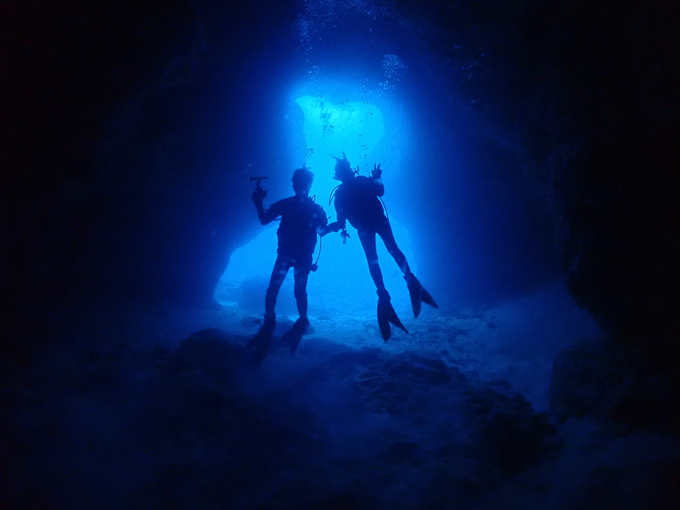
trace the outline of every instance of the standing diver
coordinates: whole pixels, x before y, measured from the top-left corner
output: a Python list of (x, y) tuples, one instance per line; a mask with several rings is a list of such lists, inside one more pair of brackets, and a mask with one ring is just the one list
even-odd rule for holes
[(294, 170), (292, 180), (295, 196), (290, 197), (276, 202), (267, 209), (263, 208), (263, 200), (268, 194), (259, 184), (252, 195), (260, 223), (266, 225), (280, 217), (281, 221), (277, 232), (278, 240), (277, 258), (273, 268), (265, 299), (265, 314), (263, 326), (247, 346), (254, 348), (254, 360), (259, 363), (266, 355), (276, 323), (275, 306), (280, 288), (290, 268), (294, 267), (294, 291), (299, 317), (293, 326), (281, 339), (290, 343), (292, 354), (309, 325), (307, 314), (308, 301), (306, 288), (310, 271), (314, 270), (312, 261), (318, 234), (322, 236), (331, 231), (327, 229), (327, 217), (322, 207), (314, 202), (308, 195), (315, 175), (305, 167)]
[(342, 182), (335, 191), (335, 204), (337, 220), (326, 227), (330, 231), (342, 230), (343, 236), (347, 236), (345, 229), (347, 220), (356, 229), (367, 259), (371, 276), (376, 286), (379, 299), (377, 313), (380, 332), (386, 342), (391, 336), (390, 322), (404, 331), (408, 332), (397, 316), (391, 303), (389, 294), (385, 287), (376, 249), (376, 234), (380, 235), (388, 251), (400, 267), (406, 281), (410, 295), (414, 316), (418, 318), (421, 308), (421, 301), (438, 309), (437, 304), (412, 273), (405, 257), (397, 245), (388, 219), (384, 213), (380, 198), (384, 193), (384, 186), (381, 179), (382, 171), (379, 164), (374, 166), (371, 177), (357, 176), (343, 152), (343, 157), (336, 159), (334, 179)]

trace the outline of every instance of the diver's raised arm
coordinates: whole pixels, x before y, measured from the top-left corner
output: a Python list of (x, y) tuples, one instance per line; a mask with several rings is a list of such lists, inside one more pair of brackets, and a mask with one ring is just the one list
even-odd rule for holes
[(263, 205), (263, 200), (267, 195), (267, 191), (262, 188), (258, 185), (258, 186), (252, 195), (252, 200), (256, 208), (259, 221), (262, 225), (266, 225), (270, 223), (275, 219), (281, 215), (279, 202), (274, 203), (269, 209), (265, 209)]
[(384, 187), (381, 176), (383, 171), (380, 168), (380, 164), (374, 165), (374, 169), (372, 171), (372, 178), (374, 182), (375, 186), (375, 192), (379, 197), (384, 195)]

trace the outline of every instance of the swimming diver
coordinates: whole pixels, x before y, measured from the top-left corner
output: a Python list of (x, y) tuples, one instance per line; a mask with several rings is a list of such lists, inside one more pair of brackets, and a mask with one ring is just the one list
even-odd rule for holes
[(399, 266), (406, 280), (415, 318), (419, 315), (422, 301), (433, 307), (439, 308), (432, 297), (422, 286), (410, 269), (406, 258), (397, 245), (388, 219), (384, 213), (380, 198), (384, 193), (384, 186), (381, 178), (382, 172), (379, 164), (374, 166), (371, 177), (357, 175), (352, 169), (344, 152), (341, 158), (334, 157), (336, 163), (333, 179), (341, 181), (335, 192), (335, 207), (338, 220), (328, 225), (327, 230), (332, 231), (342, 230), (342, 235), (346, 237), (346, 220), (356, 229), (366, 256), (371, 276), (377, 288), (378, 300), (377, 316), (381, 334), (386, 342), (391, 336), (390, 322), (408, 333), (397, 316), (391, 303), (389, 294), (384, 283), (376, 248), (376, 234), (380, 235), (388, 251)]
[(313, 268), (313, 254), (317, 240), (317, 234), (322, 236), (327, 234), (327, 217), (322, 207), (314, 202), (308, 195), (314, 179), (314, 174), (304, 166), (295, 170), (292, 177), (294, 196), (275, 202), (267, 210), (263, 206), (263, 201), (268, 192), (260, 186), (259, 180), (252, 197), (260, 223), (266, 225), (278, 218), (282, 219), (277, 231), (278, 241), (277, 258), (273, 268), (265, 299), (265, 314), (263, 326), (247, 346), (254, 348), (254, 360), (259, 363), (266, 355), (276, 323), (275, 307), (278, 294), (282, 284), (290, 268), (294, 267), (294, 291), (299, 317), (292, 328), (281, 338), (290, 344), (293, 354), (309, 325), (307, 313), (308, 309), (307, 284), (309, 275)]

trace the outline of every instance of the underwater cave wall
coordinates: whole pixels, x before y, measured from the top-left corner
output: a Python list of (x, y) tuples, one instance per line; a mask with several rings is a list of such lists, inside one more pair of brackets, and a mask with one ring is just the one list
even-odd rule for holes
[(674, 55), (680, 48), (680, 39), (675, 28), (679, 14), (677, 6), (659, 2), (631, 2), (624, 4), (606, 2), (587, 10), (579, 3), (546, 9), (541, 13), (545, 24), (554, 28), (539, 58), (557, 62), (564, 86), (561, 96), (573, 127), (557, 140), (546, 162), (553, 201), (561, 223), (560, 235), (562, 260), (569, 288), (577, 302), (587, 309), (613, 339), (640, 352), (644, 358), (668, 367), (675, 366), (678, 360), (677, 330), (680, 305), (680, 223), (679, 219), (680, 172), (680, 152), (676, 143), (679, 126), (677, 87), (680, 83), (680, 67)]
[(642, 357), (669, 367), (677, 365), (680, 353), (676, 340), (680, 303), (680, 223), (679, 219), (680, 174), (678, 93), (680, 66), (675, 56), (680, 49), (680, 38), (675, 27), (680, 16), (677, 5), (666, 2), (576, 2), (500, 1), (479, 3), (464, 2), (426, 3), (416, 7), (408, 2), (397, 2), (421, 21), (413, 27), (427, 43), (423, 58), (433, 76), (447, 85), (480, 128), (521, 158), (528, 183), (550, 202), (556, 222), (556, 233), (562, 266), (574, 300), (589, 311), (611, 338), (638, 351)]
[(95, 6), (85, 2), (57, 2), (7, 6), (3, 22), (10, 45), (7, 79), (3, 83), (3, 120), (14, 128), (2, 143), (3, 236), (0, 275), (3, 294), (14, 296), (5, 312), (12, 322), (23, 316), (29, 323), (40, 308), (82, 303), (101, 298), (170, 301), (192, 304), (208, 302), (244, 220), (234, 195), (249, 196), (247, 179), (242, 187), (234, 186), (223, 176), (253, 163), (261, 163), (272, 155), (248, 138), (248, 131), (273, 101), (266, 97), (246, 117), (241, 102), (256, 102), (243, 79), (255, 54), (283, 39), (294, 20), (293, 2), (281, 2), (264, 10), (265, 2), (237, 6), (202, 5), (181, 1), (153, 3), (118, 2), (110, 6)]

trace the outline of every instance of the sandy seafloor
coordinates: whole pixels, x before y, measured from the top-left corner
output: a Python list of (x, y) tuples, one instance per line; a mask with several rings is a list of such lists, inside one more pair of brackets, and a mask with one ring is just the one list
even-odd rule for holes
[[(0, 451), (4, 460), (2, 474), (4, 508), (365, 509), (664, 508), (669, 493), (660, 494), (658, 478), (671, 475), (657, 467), (675, 462), (680, 448), (675, 438), (657, 433), (625, 432), (587, 417), (558, 422), (550, 413), (549, 391), (553, 358), (559, 350), (580, 341), (595, 341), (600, 332), (593, 320), (572, 302), (562, 282), (490, 309), (435, 310), (425, 306), (419, 318), (401, 317), (410, 334), (395, 331), (387, 344), (380, 338), (375, 317), (311, 317), (312, 326), (294, 355), (276, 339), (262, 364), (255, 365), (243, 347), (258, 328), (261, 318), (229, 307), (208, 311), (127, 309), (84, 313), (80, 328), (53, 331), (53, 344), (30, 363), (3, 362), (4, 437)], [(296, 317), (279, 317), (275, 339)]]

